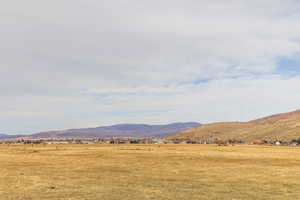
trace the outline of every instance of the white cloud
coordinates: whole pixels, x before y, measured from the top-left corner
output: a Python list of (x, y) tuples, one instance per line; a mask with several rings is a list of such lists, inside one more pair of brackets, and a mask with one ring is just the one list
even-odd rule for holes
[(92, 0), (82, 1), (56, 0), (44, 2), (33, 0), (22, 2), (12, 0), (4, 2), (0, 10), (0, 44), (0, 65), (1, 113), (0, 120), (5, 123), (0, 128), (2, 132), (34, 132), (42, 130), (124, 122), (139, 122), (158, 123), (189, 120), (203, 122), (230, 120), (245, 120), (273, 112), (289, 110), (297, 107), (298, 94), (295, 88), (299, 78), (276, 75), (276, 65), (281, 58), (297, 58), (300, 50), (299, 39), (300, 2), (295, 0), (262, 0), (247, 1), (227, 0), (203, 1), (199, 0), (181, 1), (177, 0), (155, 1), (134, 0), (100, 1)]

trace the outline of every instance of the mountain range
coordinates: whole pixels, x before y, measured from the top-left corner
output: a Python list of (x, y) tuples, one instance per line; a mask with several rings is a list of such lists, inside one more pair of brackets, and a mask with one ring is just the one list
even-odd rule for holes
[(0, 138), (5, 138), (9, 136), (6, 134), (0, 133)]
[(99, 137), (103, 138), (116, 137), (152, 137), (171, 139), (197, 140), (232, 139), (238, 139), (247, 142), (251, 142), (261, 140), (276, 141), (274, 140), (288, 141), (300, 138), (300, 109), (292, 112), (278, 114), (245, 122), (222, 122), (206, 124), (202, 125), (195, 122), (179, 123), (175, 123), (164, 125), (131, 124), (121, 124), (110, 126), (101, 126), (94, 128), (84, 128), (42, 132), (30, 135), (16, 135), (0, 134), (0, 139), (21, 137), (44, 138), (57, 138), (61, 137), (66, 138), (76, 138)]
[(4, 139), (15, 138), (20, 136), (22, 135), (12, 135), (1, 133), (0, 134), (0, 139)]
[(189, 122), (185, 123), (175, 123), (164, 125), (158, 125), (136, 124), (121, 124), (110, 126), (102, 126), (94, 128), (89, 128), (73, 129), (53, 131), (42, 132), (33, 134), (26, 137), (41, 138), (54, 138), (58, 137), (71, 138), (76, 138), (99, 137), (103, 138), (116, 137), (158, 137), (158, 138), (170, 136), (171, 135), (191, 128), (200, 126), (200, 124), (195, 122)]
[(220, 139), (237, 139), (242, 140), (246, 142), (252, 142), (256, 140), (260, 140), (277, 141), (275, 140), (288, 141), (300, 138), (300, 109), (292, 112), (278, 114), (254, 120), (246, 122), (224, 122), (207, 124), (187, 130), (181, 132), (166, 138), (171, 139), (207, 140)]

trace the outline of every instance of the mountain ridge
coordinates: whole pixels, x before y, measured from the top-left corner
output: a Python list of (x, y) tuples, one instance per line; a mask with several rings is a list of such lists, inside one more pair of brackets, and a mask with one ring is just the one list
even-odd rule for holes
[(101, 137), (105, 138), (112, 137), (166, 137), (175, 133), (195, 127), (202, 124), (195, 122), (177, 122), (179, 123), (174, 123), (162, 125), (135, 124), (118, 124), (110, 126), (100, 126), (93, 128), (83, 128), (62, 130), (52, 131), (47, 131), (33, 134), (28, 136), (36, 138), (40, 137), (43, 138), (53, 137), (66, 137), (64, 138), (72, 137), (76, 138), (77, 137)]

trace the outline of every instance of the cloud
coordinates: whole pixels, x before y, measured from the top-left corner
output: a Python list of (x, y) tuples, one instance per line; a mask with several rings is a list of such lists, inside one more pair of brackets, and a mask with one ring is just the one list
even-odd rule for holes
[[(134, 0), (100, 1), (92, 0), (82, 1), (56, 0), (45, 2), (34, 0), (19, 2), (7, 0), (1, 8), (0, 57), (1, 121), (5, 122), (0, 131), (16, 133), (21, 132), (34, 132), (48, 129), (81, 127), (123, 122), (139, 122), (158, 123), (188, 120), (206, 122), (229, 120), (248, 120), (249, 118), (297, 107), (293, 99), (298, 99), (297, 91), (288, 92), (298, 81), (298, 76), (287, 77), (278, 70), (278, 64), (283, 59), (295, 59), (299, 58), (300, 12), (300, 2), (295, 0), (238, 1), (234, 0), (198, 1), (192, 0), (183, 2), (178, 0), (154, 1)], [(269, 98), (277, 99), (269, 103), (263, 103)], [(251, 109), (247, 110), (246, 101)], [(281, 102), (280, 106), (274, 102)]]

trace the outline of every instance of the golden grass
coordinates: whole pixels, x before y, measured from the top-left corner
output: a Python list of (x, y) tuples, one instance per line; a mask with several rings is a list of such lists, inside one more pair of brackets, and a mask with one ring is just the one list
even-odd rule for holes
[(17, 145), (13, 146), (1, 145), (0, 150), (0, 200), (129, 200), (168, 199), (172, 200), (177, 199), (183, 200), (198, 199), (204, 200), (211, 199), (229, 200), (248, 199), (300, 199), (300, 148), (294, 147), (232, 146), (221, 147), (213, 145), (45, 145)]

